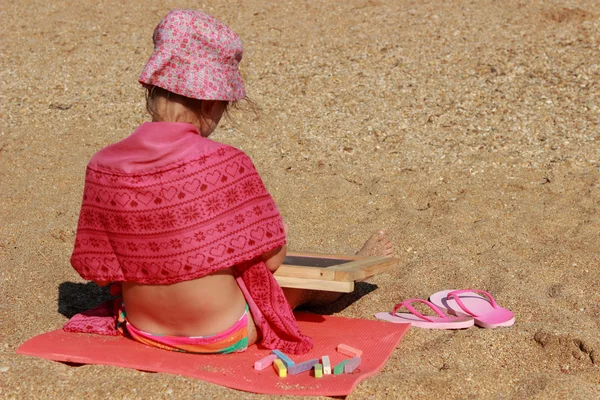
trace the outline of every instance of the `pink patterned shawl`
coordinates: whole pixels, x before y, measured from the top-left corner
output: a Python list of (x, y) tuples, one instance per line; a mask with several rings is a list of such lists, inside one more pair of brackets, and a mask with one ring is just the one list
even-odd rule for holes
[(183, 123), (152, 122), (143, 124), (129, 137), (98, 152), (88, 164), (82, 205), (71, 264), (84, 279), (111, 282), (135, 282), (149, 284), (168, 284), (199, 278), (223, 268), (234, 266), (238, 283), (248, 302), (256, 323), (262, 334), (262, 346), (295, 354), (305, 353), (312, 348), (312, 340), (302, 334), (281, 289), (263, 262), (256, 260), (258, 256), (284, 244), (286, 240), (280, 215), (250, 159), (240, 150), (202, 137), (194, 126)]

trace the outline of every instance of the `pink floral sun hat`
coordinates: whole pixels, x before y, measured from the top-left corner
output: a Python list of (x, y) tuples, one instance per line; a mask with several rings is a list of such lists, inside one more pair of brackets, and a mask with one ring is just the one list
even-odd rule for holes
[(163, 18), (153, 33), (154, 51), (138, 79), (144, 85), (153, 85), (183, 96), (203, 100), (217, 100), (236, 101), (245, 98), (245, 88), (238, 66), (242, 58), (243, 49), (240, 37), (229, 28), (213, 17), (198, 11), (188, 10), (172, 10)]

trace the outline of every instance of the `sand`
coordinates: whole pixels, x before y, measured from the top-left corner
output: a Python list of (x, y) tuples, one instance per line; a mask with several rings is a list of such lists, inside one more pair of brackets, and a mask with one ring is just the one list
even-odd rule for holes
[(600, 397), (600, 127), (600, 3), (594, 0), (534, 1), (405, 0), (315, 1), (97, 1), (3, 1), (1, 11), (0, 253), (0, 398), (161, 398), (263, 398), (187, 378), (99, 366), (76, 367), (15, 355), (15, 349), (30, 337), (62, 326), (68, 316), (98, 302), (103, 292), (83, 282), (69, 265), (87, 161), (100, 148), (127, 136), (146, 117), (137, 77), (152, 49), (151, 34), (159, 19), (172, 8), (200, 8), (224, 21), (242, 36), (245, 47), (243, 71), (249, 95), (260, 108), (258, 115), (241, 109), (220, 127), (214, 139), (239, 147), (252, 157), (290, 228), (290, 246), (296, 250), (351, 253), (378, 227), (387, 230), (402, 264), (393, 272), (377, 276), (359, 287), (356, 294), (321, 312), (367, 319), (409, 297), (425, 298), (438, 290), (474, 287), (492, 292), (500, 304), (516, 312), (517, 324), (509, 329), (449, 331), (410, 330), (379, 374), (361, 383), (349, 398), (487, 399), (538, 398), (591, 399)]

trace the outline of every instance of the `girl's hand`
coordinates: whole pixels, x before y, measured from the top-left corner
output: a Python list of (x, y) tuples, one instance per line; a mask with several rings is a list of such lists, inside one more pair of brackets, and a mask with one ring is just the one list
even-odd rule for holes
[(283, 245), (272, 250), (260, 256), (261, 259), (272, 273), (276, 272), (279, 267), (283, 262), (285, 258), (287, 251), (287, 245)]
[[(266, 264), (267, 268), (273, 273), (275, 273), (284, 260), (287, 252), (287, 244), (274, 249), (266, 253), (261, 256), (262, 261)], [(283, 223), (284, 232), (287, 237), (289, 228), (287, 224)]]

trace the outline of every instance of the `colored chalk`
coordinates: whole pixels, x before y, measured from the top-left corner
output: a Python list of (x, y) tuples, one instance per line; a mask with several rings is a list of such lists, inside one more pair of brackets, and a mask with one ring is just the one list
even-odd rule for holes
[(313, 359), (292, 365), (288, 367), (288, 372), (290, 375), (294, 375), (303, 372), (307, 371), (313, 368), (313, 366), (319, 363), (319, 359)]
[(281, 359), (277, 359), (273, 361), (273, 365), (276, 372), (278, 373), (279, 377), (286, 377), (287, 375), (287, 370)]
[(285, 354), (278, 350), (272, 350), (272, 354), (274, 354), (283, 362), (287, 369), (288, 368), (296, 363), (292, 360), (287, 356)]
[(339, 363), (334, 367), (333, 374), (338, 375), (342, 374), (344, 372), (344, 368), (348, 360), (345, 360)]
[(352, 373), (361, 363), (361, 358), (359, 357), (355, 357), (353, 358), (347, 361), (347, 362), (344, 367), (344, 373)]
[(273, 362), (275, 360), (278, 358), (276, 354), (271, 354), (259, 360), (254, 363), (254, 369), (259, 370), (263, 370), (270, 366)]
[(362, 355), (362, 350), (360, 350), (344, 344), (339, 344), (337, 347), (337, 351), (343, 354), (353, 357), (361, 357)]
[(323, 374), (331, 374), (331, 366), (329, 356), (322, 356), (322, 360), (321, 358), (323, 369)]
[(317, 364), (314, 366), (314, 370), (315, 378), (321, 378), (323, 375), (323, 365), (321, 364)]

